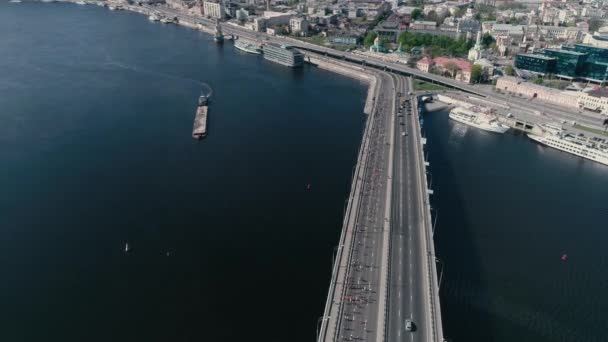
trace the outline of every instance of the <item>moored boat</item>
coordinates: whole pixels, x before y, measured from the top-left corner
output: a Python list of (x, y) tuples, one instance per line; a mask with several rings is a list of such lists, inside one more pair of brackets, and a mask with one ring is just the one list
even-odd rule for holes
[(239, 50), (250, 53), (255, 54), (261, 54), (262, 50), (256, 45), (240, 39), (234, 41), (234, 47)]
[(471, 126), (487, 131), (491, 132), (500, 133), (505, 133), (509, 128), (509, 127), (499, 122), (497, 118), (490, 114), (480, 112), (476, 112), (462, 107), (456, 107), (450, 111), (449, 118), (455, 121)]
[(608, 165), (608, 139), (604, 139), (587, 137), (581, 134), (577, 135), (565, 131), (548, 125), (543, 125), (541, 128), (541, 134), (528, 134), (529, 138), (544, 145), (587, 159), (606, 165)]

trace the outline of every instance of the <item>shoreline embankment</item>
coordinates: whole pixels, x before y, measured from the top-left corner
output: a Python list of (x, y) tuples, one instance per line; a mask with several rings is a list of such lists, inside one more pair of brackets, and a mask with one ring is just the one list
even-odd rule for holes
[[(316, 66), (321, 69), (354, 79), (367, 84), (368, 90), (364, 108), (364, 113), (369, 115), (371, 113), (376, 96), (376, 87), (378, 80), (377, 74), (372, 70), (348, 63), (332, 60), (326, 57), (307, 52), (305, 52), (306, 62)], [(204, 25), (187, 21), (182, 19), (173, 24), (182, 26), (209, 34), (213, 34), (215, 30)], [(141, 6), (127, 5), (123, 5), (122, 8), (131, 12), (142, 14), (147, 16), (163, 11), (161, 10)], [(75, 0), (63, 0), (67, 2), (75, 3)], [(96, 2), (89, 2), (90, 5)]]
[(376, 95), (376, 85), (378, 81), (376, 73), (368, 69), (350, 64), (337, 61), (310, 53), (305, 53), (305, 61), (321, 69), (336, 73), (359, 81), (368, 85), (368, 89), (367, 96), (364, 108), (364, 113), (369, 115), (372, 110)]

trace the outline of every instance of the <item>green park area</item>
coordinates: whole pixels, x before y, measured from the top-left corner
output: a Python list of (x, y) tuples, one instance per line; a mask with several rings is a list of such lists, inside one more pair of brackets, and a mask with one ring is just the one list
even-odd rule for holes
[(443, 90), (447, 90), (444, 86), (419, 80), (414, 80), (413, 84), (414, 90), (415, 91), (430, 91)]

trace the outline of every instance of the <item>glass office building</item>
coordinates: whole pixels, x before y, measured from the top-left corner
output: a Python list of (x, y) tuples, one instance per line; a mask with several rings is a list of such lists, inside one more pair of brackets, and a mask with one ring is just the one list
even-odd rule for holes
[(564, 46), (559, 49), (545, 49), (536, 54), (517, 54), (515, 62), (515, 66), (521, 69), (544, 74), (554, 74), (563, 78), (586, 80), (602, 83), (608, 81), (608, 49), (582, 44), (576, 44), (572, 46)]
[(542, 54), (547, 57), (554, 58), (555, 60), (555, 74), (569, 78), (574, 78), (581, 74), (583, 68), (583, 64), (587, 58), (587, 54), (574, 51), (570, 51), (561, 49), (546, 49), (541, 51)]
[(527, 54), (517, 54), (515, 61), (515, 66), (520, 69), (528, 70), (534, 72), (542, 74), (553, 73), (555, 70), (555, 66), (556, 62), (555, 58), (548, 57), (543, 55)]
[(562, 47), (562, 50), (573, 51), (581, 53), (587, 54), (587, 61), (592, 62), (608, 63), (608, 49), (606, 48), (597, 47), (589, 45), (581, 44), (576, 44), (572, 46), (566, 46)]

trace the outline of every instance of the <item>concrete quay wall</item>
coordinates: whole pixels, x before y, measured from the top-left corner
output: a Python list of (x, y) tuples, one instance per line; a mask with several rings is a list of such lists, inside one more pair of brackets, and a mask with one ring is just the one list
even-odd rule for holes
[(440, 102), (450, 105), (454, 105), (462, 107), (468, 109), (470, 109), (475, 106), (474, 104), (443, 94), (438, 94), (436, 99)]

